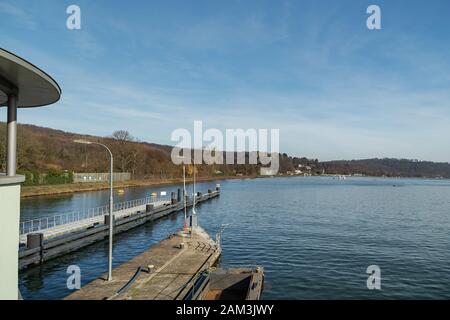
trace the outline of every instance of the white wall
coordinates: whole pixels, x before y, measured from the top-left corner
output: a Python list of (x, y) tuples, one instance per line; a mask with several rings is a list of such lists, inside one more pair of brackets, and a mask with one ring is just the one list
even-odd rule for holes
[(18, 297), (18, 255), (19, 233), (20, 207), (20, 184), (10, 185), (0, 185), (0, 259), (0, 300), (16, 300)]

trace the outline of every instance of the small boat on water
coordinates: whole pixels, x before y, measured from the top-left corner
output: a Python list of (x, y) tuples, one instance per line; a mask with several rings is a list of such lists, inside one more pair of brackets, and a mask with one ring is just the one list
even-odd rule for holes
[(254, 268), (248, 268), (216, 269), (212, 271), (202, 273), (195, 282), (193, 286), (186, 295), (183, 300), (259, 300), (263, 291), (264, 279), (264, 271), (262, 267), (258, 267)]

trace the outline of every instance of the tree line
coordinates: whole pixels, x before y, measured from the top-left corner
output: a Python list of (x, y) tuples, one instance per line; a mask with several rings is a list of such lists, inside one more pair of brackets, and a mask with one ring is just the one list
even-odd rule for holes
[[(18, 172), (27, 175), (27, 184), (42, 184), (69, 183), (73, 182), (72, 172), (109, 172), (109, 157), (103, 148), (93, 145), (76, 144), (73, 140), (82, 139), (100, 142), (108, 146), (114, 154), (114, 172), (130, 172), (133, 180), (150, 179), (173, 179), (182, 177), (182, 166), (173, 164), (171, 160), (172, 146), (155, 144), (141, 141), (125, 130), (114, 131), (110, 136), (103, 137), (76, 134), (32, 125), (18, 124)], [(330, 161), (321, 162), (317, 159), (309, 159), (305, 157), (293, 157), (284, 153), (279, 155), (280, 174), (294, 174), (299, 167), (309, 166), (311, 175), (319, 175), (324, 172), (328, 174), (360, 174), (372, 176), (433, 177), (450, 178), (450, 164), (403, 159), (377, 159)], [(238, 164), (231, 165), (221, 164), (214, 165), (196, 165), (196, 173), (199, 177), (232, 176), (240, 175), (249, 176), (258, 176), (262, 165)], [(6, 171), (6, 126), (5, 122), (0, 122), (0, 172)], [(192, 175), (193, 169), (188, 166), (188, 174)], [(244, 154), (248, 163), (249, 153)], [(236, 152), (233, 157), (238, 158)]]
[[(109, 172), (109, 157), (103, 148), (93, 145), (88, 145), (73, 143), (77, 139), (83, 139), (103, 143), (110, 148), (114, 156), (114, 172), (130, 172), (132, 179), (167, 179), (180, 178), (182, 174), (182, 166), (173, 164), (171, 160), (172, 146), (160, 145), (141, 141), (125, 130), (114, 131), (110, 136), (102, 137), (76, 134), (32, 125), (19, 124), (18, 129), (17, 149), (18, 155), (18, 171), (27, 176), (27, 184), (49, 183), (57, 181), (64, 183), (70, 183), (72, 178), (70, 172)], [(249, 176), (255, 176), (259, 174), (261, 165), (239, 164), (229, 165), (221, 164), (213, 165), (197, 165), (196, 172), (199, 177), (228, 176), (244, 175)], [(304, 158), (290, 157), (283, 153), (280, 157), (280, 172), (286, 172), (294, 169), (301, 163), (317, 163), (319, 160), (311, 160)], [(6, 171), (6, 123), (0, 123), (0, 171)], [(192, 173), (193, 169), (188, 167), (188, 173)], [(245, 156), (248, 161), (249, 154), (247, 152)]]
[(450, 164), (444, 162), (440, 163), (436, 162), (413, 160), (409, 159), (377, 158), (372, 159), (354, 160), (347, 161), (347, 160), (323, 162), (321, 164), (324, 169), (327, 173), (344, 174), (361, 174), (369, 176), (404, 177), (427, 178), (450, 178)]

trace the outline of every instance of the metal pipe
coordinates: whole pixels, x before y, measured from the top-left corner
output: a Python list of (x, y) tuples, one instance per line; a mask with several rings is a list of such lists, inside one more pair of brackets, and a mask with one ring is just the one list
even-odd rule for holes
[(17, 96), (13, 94), (8, 95), (7, 110), (7, 165), (7, 176), (16, 176), (17, 160)]
[(193, 198), (192, 219), (192, 232), (194, 228), (195, 227), (197, 226), (196, 207), (196, 195), (197, 197), (196, 190), (196, 171), (195, 162), (193, 165), (193, 189), (194, 193)]

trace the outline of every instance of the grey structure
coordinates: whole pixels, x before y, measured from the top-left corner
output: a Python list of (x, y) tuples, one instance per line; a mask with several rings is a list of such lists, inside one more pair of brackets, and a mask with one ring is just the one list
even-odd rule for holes
[(47, 74), (29, 62), (3, 49), (0, 49), (0, 107), (7, 106), (7, 153), (6, 174), (0, 173), (0, 215), (1, 221), (0, 244), (0, 300), (17, 300), (20, 296), (18, 289), (18, 257), (17, 248), (19, 244), (20, 194), (20, 184), (24, 181), (24, 177), (16, 175), (17, 161), (17, 108), (23, 108), (43, 106), (57, 102), (60, 98), (61, 90), (57, 83)]
[(0, 106), (7, 106), (7, 172), (7, 176), (15, 176), (17, 163), (16, 151), (17, 139), (17, 108), (22, 108), (35, 107), (47, 105), (57, 102), (60, 98), (61, 90), (57, 83), (46, 73), (27, 61), (3, 49), (0, 49)]

